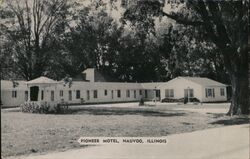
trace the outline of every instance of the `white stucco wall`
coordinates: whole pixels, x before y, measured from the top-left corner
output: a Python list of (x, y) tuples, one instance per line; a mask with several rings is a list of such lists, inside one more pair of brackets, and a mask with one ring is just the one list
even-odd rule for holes
[[(165, 90), (168, 89), (174, 89), (174, 97), (172, 98), (176, 99), (183, 98), (184, 96), (184, 89), (188, 89), (187, 88), (195, 90), (194, 91), (194, 97), (198, 99), (202, 102), (213, 102), (226, 101), (227, 99), (227, 93), (226, 86), (203, 86), (189, 80), (187, 80), (183, 78), (178, 78), (178, 77), (174, 79), (161, 85), (158, 87), (161, 91), (161, 100), (165, 98)], [(214, 97), (206, 97), (206, 88), (210, 88), (214, 89), (215, 95)], [(224, 90), (224, 96), (221, 96), (220, 91), (221, 88), (225, 89)]]
[[(221, 87), (215, 86), (205, 86), (207, 87), (202, 87), (202, 101), (205, 102), (212, 102), (223, 101), (227, 101), (227, 92), (226, 87), (222, 87), (221, 85)], [(206, 97), (206, 88), (214, 89), (214, 92), (215, 96), (213, 97)], [(224, 89), (224, 96), (221, 96), (220, 88), (221, 90), (221, 88)]]
[[(139, 83), (127, 83), (95, 82), (73, 82), (72, 87), (71, 85), (70, 89), (68, 85), (64, 86), (61, 84), (54, 88), (55, 94), (55, 100), (57, 101), (61, 101), (62, 99), (66, 102), (71, 103), (80, 103), (81, 101), (81, 97), (85, 102), (83, 103), (90, 103), (109, 102), (130, 101), (138, 101), (143, 97), (143, 93), (141, 96), (138, 91), (143, 89)], [(46, 88), (45, 94), (46, 92), (47, 100), (50, 101), (50, 96), (51, 88)], [(80, 98), (76, 100), (76, 93), (78, 89), (80, 92)], [(69, 100), (69, 91), (73, 92), (72, 93), (72, 100)], [(130, 92), (130, 97), (126, 97), (126, 91), (129, 90)], [(97, 98), (94, 98), (94, 90), (97, 90)], [(116, 96), (119, 89), (121, 93), (120, 97)], [(63, 97), (59, 96), (61, 89), (63, 92)], [(87, 97), (87, 91), (89, 91), (89, 100)], [(107, 95), (103, 94), (106, 89), (107, 91)], [(136, 99), (134, 96), (134, 91), (136, 91)], [(112, 90), (113, 92), (113, 99), (112, 96)]]
[[(44, 97), (43, 101), (54, 103), (60, 102), (63, 98), (65, 102), (77, 104), (81, 102), (81, 97), (84, 101), (84, 103), (116, 102), (138, 101), (142, 98), (145, 98), (145, 85), (144, 87), (139, 83), (129, 83), (107, 82), (85, 82), (73, 81), (71, 88), (67, 85), (59, 84), (52, 86), (48, 87), (44, 87), (40, 86), (39, 91), (38, 99), (41, 100), (41, 90), (44, 90)], [(190, 88), (194, 90), (194, 96), (198, 99), (203, 102), (226, 101), (227, 97), (226, 86), (210, 86), (204, 87), (198, 84), (183, 78), (176, 78), (168, 82), (164, 83), (157, 87), (160, 91), (161, 100), (165, 98), (165, 89), (174, 89), (174, 99), (184, 98), (184, 89)], [(13, 83), (10, 81), (1, 81), (1, 99), (3, 107), (18, 106), (25, 102), (25, 91), (29, 91), (27, 86), (24, 81), (19, 82), (19, 87), (13, 88)], [(215, 92), (215, 98), (210, 97), (208, 98), (206, 97), (205, 88), (214, 88)], [(154, 89), (147, 89), (147, 96), (146, 100), (151, 100), (155, 98), (155, 86)], [(12, 97), (12, 93), (13, 89), (17, 91), (17, 97), (15, 98)], [(76, 91), (80, 89), (80, 99), (76, 99)], [(220, 92), (220, 88), (224, 88), (225, 95), (221, 96)], [(73, 91), (72, 92), (72, 99), (73, 100), (69, 101), (69, 90)], [(54, 102), (51, 101), (51, 91), (54, 91)], [(94, 98), (93, 95), (94, 90), (97, 90), (97, 98)], [(121, 97), (117, 97), (117, 92), (119, 89), (121, 92)], [(60, 90), (63, 90), (63, 97), (59, 97)], [(130, 97), (125, 96), (128, 89), (130, 92)], [(90, 93), (90, 97), (91, 98), (87, 99), (87, 91), (91, 92)], [(107, 95), (104, 95), (104, 90), (107, 90)], [(134, 91), (136, 91), (136, 97), (134, 97)], [(140, 96), (140, 90), (142, 90), (142, 94)], [(113, 90), (113, 99), (111, 93)]]
[[(47, 87), (40, 85), (39, 86), (38, 100), (41, 101), (41, 91), (44, 90), (44, 97), (42, 101), (50, 103), (54, 103), (61, 102), (63, 98), (65, 102), (77, 104), (77, 103), (81, 103), (81, 97), (84, 101), (84, 103), (94, 103), (107, 102), (138, 101), (142, 98), (145, 98), (145, 92), (143, 88), (140, 83), (129, 83), (107, 82), (85, 82), (73, 81), (72, 85), (69, 89), (68, 85), (64, 86), (63, 83)], [(22, 83), (17, 88), (13, 88), (10, 80), (7, 85), (5, 82), (5, 87), (3, 90), (1, 87), (1, 97), (2, 103), (4, 107), (17, 106), (25, 102), (25, 91), (30, 92), (26, 84)], [(12, 91), (16, 89), (18, 90), (17, 94), (17, 98), (13, 99), (12, 96)], [(153, 96), (153, 91), (148, 90), (148, 98), (146, 99), (151, 99)], [(77, 90), (80, 90), (80, 99), (76, 99), (76, 94)], [(54, 101), (51, 101), (51, 91), (54, 91)], [(69, 93), (70, 89), (72, 91), (72, 100), (69, 100)], [(94, 98), (93, 94), (94, 90), (97, 90), (97, 98)], [(116, 96), (119, 89), (121, 92), (121, 97)], [(130, 92), (130, 97), (125, 96), (128, 89)], [(91, 92), (90, 93), (89, 99), (87, 99), (87, 91)], [(60, 96), (60, 90), (64, 91), (63, 92), (63, 97)], [(107, 95), (103, 94), (106, 89), (107, 91)], [(142, 94), (140, 96), (140, 90), (142, 90)], [(136, 96), (134, 96), (134, 91), (136, 91)], [(113, 90), (113, 99), (111, 93)]]
[(82, 73), (84, 73), (86, 74), (86, 80), (91, 81), (89, 82), (94, 82), (95, 80), (95, 69), (91, 68), (87, 69)]
[[(23, 103), (25, 102), (25, 91), (28, 91), (28, 89), (26, 85), (24, 85), (24, 81), (16, 81), (20, 84), (18, 86), (14, 88), (13, 85), (13, 83), (11, 81), (1, 80), (1, 99), (2, 107), (9, 107), (18, 106)], [(16, 91), (16, 97), (12, 97), (12, 91)]]
[(161, 93), (161, 100), (165, 98), (165, 90), (168, 89), (173, 89), (174, 91), (174, 99), (179, 99), (184, 97), (184, 89), (190, 88), (188, 89), (193, 89), (194, 97), (200, 100), (202, 100), (202, 87), (199, 85), (193, 82), (186, 80), (182, 78), (176, 78), (172, 80), (163, 84), (158, 87), (160, 89)]
[(15, 90), (17, 91), (17, 95), (16, 97), (12, 97), (12, 91), (10, 90), (3, 90), (5, 91), (1, 91), (1, 98), (2, 106), (4, 107), (8, 107), (19, 106), (19, 105), (24, 103), (25, 99), (25, 91), (23, 90)]

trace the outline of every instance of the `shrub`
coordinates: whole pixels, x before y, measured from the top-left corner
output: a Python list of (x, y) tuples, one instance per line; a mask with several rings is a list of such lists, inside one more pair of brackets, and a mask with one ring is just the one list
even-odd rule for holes
[(63, 114), (68, 112), (69, 111), (68, 106), (68, 104), (66, 103), (61, 103), (60, 105), (60, 103), (56, 105), (52, 111), (54, 114)]
[(66, 104), (58, 104), (54, 106), (49, 105), (46, 101), (44, 104), (39, 105), (35, 102), (29, 102), (27, 103), (21, 104), (20, 107), (21, 111), (24, 112), (32, 113), (47, 114), (54, 114), (67, 113), (68, 111), (68, 105)]
[(186, 96), (184, 99), (184, 104), (187, 104), (188, 102), (188, 98)]
[(145, 99), (141, 98), (139, 104), (139, 106), (143, 106), (144, 104), (144, 100)]
[(29, 103), (25, 103), (20, 106), (22, 112), (37, 113), (49, 113), (50, 107), (51, 106), (46, 103), (41, 105), (36, 104), (38, 103), (32, 102), (27, 102)]

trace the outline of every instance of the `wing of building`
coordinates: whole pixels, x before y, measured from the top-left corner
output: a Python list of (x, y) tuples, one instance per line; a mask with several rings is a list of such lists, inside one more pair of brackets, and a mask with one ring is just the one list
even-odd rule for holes
[(41, 77), (27, 82), (25, 81), (11, 81), (1, 80), (1, 103), (3, 107), (19, 106), (21, 104), (25, 102), (36, 102), (41, 104), (45, 102), (52, 104), (56, 104), (62, 102), (66, 102), (70, 104), (100, 103), (125, 102), (131, 102), (138, 101), (143, 98), (145, 100), (156, 100), (161, 101), (165, 99), (197, 98), (200, 102), (204, 102), (227, 101), (227, 96), (226, 85), (210, 79), (197, 77), (178, 77), (167, 82), (134, 83), (124, 82), (108, 82), (108, 78), (95, 71), (94, 69), (88, 69), (83, 72), (84, 79), (80, 80), (73, 80), (72, 82), (58, 81), (53, 80), (46, 77)]
[(227, 99), (227, 93), (226, 89), (227, 85), (221, 83), (207, 78), (195, 77), (177, 77), (159, 86), (157, 89), (159, 89), (161, 93), (161, 100), (165, 98), (181, 99), (182, 98), (196, 98), (201, 102), (213, 102), (226, 101)]

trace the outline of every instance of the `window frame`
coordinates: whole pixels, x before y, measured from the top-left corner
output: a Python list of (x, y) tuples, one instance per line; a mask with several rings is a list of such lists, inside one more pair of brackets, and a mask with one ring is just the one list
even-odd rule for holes
[(98, 98), (98, 90), (93, 90), (93, 97), (94, 99)]
[(174, 98), (174, 89), (165, 89), (165, 98)]
[(106, 88), (104, 91), (104, 95), (107, 96), (108, 94), (108, 90)]
[(63, 97), (64, 93), (63, 90), (60, 90), (59, 95), (61, 97)]
[(130, 90), (126, 90), (126, 97), (129, 98), (130, 98)]
[(220, 88), (220, 95), (224, 97), (225, 95), (225, 89), (224, 88)]
[(54, 101), (55, 99), (55, 91), (53, 90), (51, 90), (51, 101)]
[(121, 90), (117, 90), (117, 98), (121, 98)]
[(12, 98), (17, 98), (17, 90), (12, 90)]
[(69, 101), (72, 101), (72, 90), (70, 90), (68, 91), (69, 97)]
[(81, 97), (81, 91), (80, 90), (76, 90), (76, 99), (80, 99)]
[(145, 98), (148, 98), (148, 90), (146, 89), (144, 90), (145, 96)]
[(88, 89), (86, 92), (87, 100), (90, 100), (90, 91)]
[(205, 88), (205, 97), (208, 98), (215, 98), (215, 93), (214, 88)]

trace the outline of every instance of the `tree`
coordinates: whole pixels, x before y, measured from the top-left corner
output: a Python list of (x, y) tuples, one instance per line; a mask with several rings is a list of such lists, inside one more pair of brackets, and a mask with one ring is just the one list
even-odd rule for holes
[[(209, 39), (218, 49), (223, 60), (223, 64), (230, 77), (230, 79), (232, 90), (232, 100), (229, 112), (227, 113), (232, 115), (240, 112), (243, 114), (249, 114), (249, 93), (247, 87), (249, 83), (248, 78), (248, 62), (247, 47), (248, 35), (246, 34), (248, 31), (248, 12), (249, 2), (244, 0), (240, 1), (210, 1), (212, 0), (186, 1), (184, 4), (180, 1), (169, 1), (172, 6), (176, 6), (181, 8), (169, 13), (164, 11), (165, 1), (151, 0), (138, 1), (137, 4), (127, 9), (124, 15), (132, 21), (136, 21), (154, 16), (160, 17), (164, 16), (173, 20), (177, 23), (185, 25), (185, 26), (190, 25), (200, 29), (199, 34), (205, 34)], [(177, 4), (174, 2), (180, 2)]]
[[(29, 80), (40, 76), (46, 72), (46, 68), (50, 66), (51, 62), (51, 54), (53, 54), (55, 50), (52, 49), (55, 42), (59, 35), (64, 32), (65, 26), (67, 21), (68, 7), (69, 7), (66, 0), (32, 0), (12, 1), (10, 0), (5, 2), (6, 8), (3, 10), (10, 12), (12, 16), (6, 18), (12, 18), (12, 23), (6, 23), (0, 26), (4, 32), (9, 42), (13, 44), (12, 49), (9, 53), (13, 53), (12, 54), (16, 68), (23, 78)], [(1, 17), (2, 19), (6, 19), (5, 17)]]
[(100, 71), (104, 71), (107, 75), (114, 67), (114, 60), (117, 52), (119, 48), (119, 42), (118, 42), (122, 32), (122, 27), (118, 25), (116, 21), (108, 14), (105, 4), (97, 2), (94, 2), (89, 5), (80, 7), (75, 16), (76, 25), (71, 27), (71, 31), (66, 35), (64, 43), (65, 48), (70, 60), (66, 61), (66, 65), (69, 69), (70, 73), (74, 75), (89, 67), (94, 67)]

